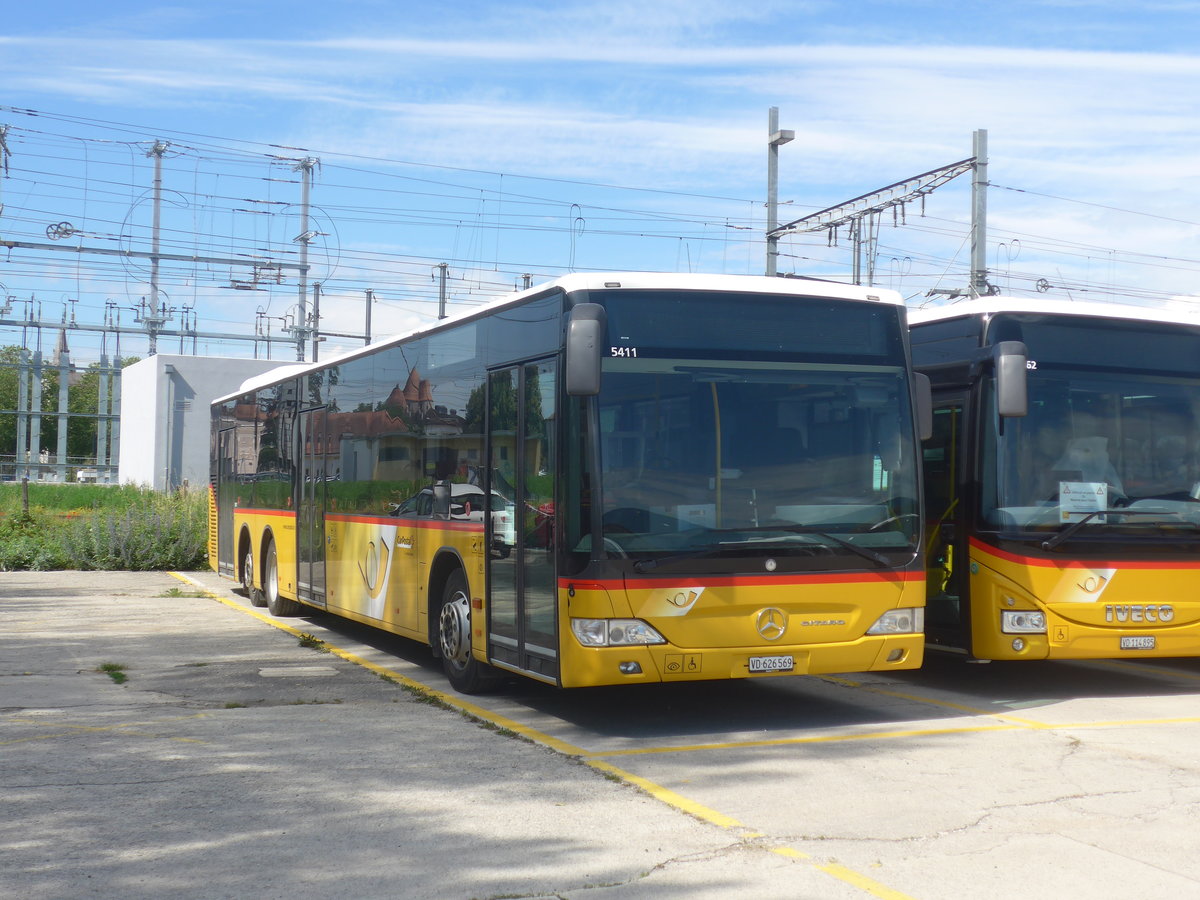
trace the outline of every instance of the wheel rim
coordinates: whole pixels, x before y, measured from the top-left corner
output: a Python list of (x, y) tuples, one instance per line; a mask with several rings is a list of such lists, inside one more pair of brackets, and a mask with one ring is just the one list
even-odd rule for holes
[(248, 591), (253, 589), (253, 576), (254, 566), (252, 554), (248, 550), (244, 557), (242, 573), (242, 585)]
[(468, 662), (470, 653), (470, 609), (469, 600), (464, 591), (456, 591), (453, 595), (442, 607), (439, 620), (439, 637), (441, 653), (445, 659), (459, 669), (465, 668)]
[(276, 601), (278, 597), (278, 570), (275, 561), (274, 547), (272, 546), (268, 553), (265, 589), (268, 597), (272, 602)]

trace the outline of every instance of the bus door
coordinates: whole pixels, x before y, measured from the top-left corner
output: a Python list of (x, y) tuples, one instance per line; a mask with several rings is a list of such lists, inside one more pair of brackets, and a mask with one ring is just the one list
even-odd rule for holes
[(300, 412), (300, 444), (302, 451), (296, 522), (297, 534), (297, 585), (299, 598), (314, 605), (325, 607), (326, 601), (324, 516), (326, 511), (327, 483), (327, 454), (330, 450), (326, 426), (327, 408), (321, 407)]
[(966, 549), (968, 542), (962, 496), (963, 468), (967, 460), (965, 453), (965, 395), (935, 398), (932, 436), (923, 443), (925, 506), (927, 520), (924, 534), (927, 565), (926, 631), (934, 642), (961, 646), (965, 635), (967, 611)]
[(488, 630), (489, 658), (545, 680), (558, 680), (557, 595), (555, 561), (555, 511), (556, 449), (555, 445), (557, 362), (546, 360), (489, 372), (488, 458), (489, 506), (487, 521), (489, 611)]
[(234, 536), (234, 512), (237, 485), (233, 482), (233, 466), (235, 447), (236, 428), (228, 428), (217, 432), (217, 467), (215, 484), (217, 517), (216, 525), (218, 573), (236, 578), (239, 574), (235, 559)]

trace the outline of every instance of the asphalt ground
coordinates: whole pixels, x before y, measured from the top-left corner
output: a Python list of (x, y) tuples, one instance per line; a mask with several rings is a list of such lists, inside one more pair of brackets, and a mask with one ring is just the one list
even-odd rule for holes
[(506, 728), (503, 719), (410, 679), (396, 668), (304, 645), (304, 619), (269, 622), (209, 574), (57, 572), (0, 574), (0, 896), (16, 898), (383, 898), (864, 897), (855, 879), (796, 849), (776, 844), (652, 785), (640, 785)]
[(494, 696), (468, 698), (452, 693), (426, 647), (312, 610), (296, 618), (274, 619), (235, 593), (232, 583), (207, 573), (0, 573), (0, 897), (581, 898), (879, 898), (883, 900), (1188, 898), (1200, 896), (1200, 659), (974, 665), (936, 654), (918, 671), (565, 691), (517, 678)]

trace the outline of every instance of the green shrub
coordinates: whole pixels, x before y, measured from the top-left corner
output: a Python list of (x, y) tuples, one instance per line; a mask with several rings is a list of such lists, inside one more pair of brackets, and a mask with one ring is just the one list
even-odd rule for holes
[(205, 564), (207, 549), (207, 497), (202, 493), (182, 493), (166, 495), (148, 491), (123, 510), (102, 510), (69, 523), (65, 538), (65, 548), (72, 567), (81, 569), (136, 570), (194, 569)]
[[(207, 550), (207, 495), (205, 491), (163, 494), (144, 488), (100, 486), (81, 494), (75, 486), (30, 485), (30, 512), (2, 503), (0, 521), (0, 567), (1, 571), (68, 569), (138, 570), (195, 569), (205, 565)], [(89, 498), (92, 502), (91, 509), (74, 505)], [(47, 507), (67, 512), (47, 513)]]
[(49, 570), (69, 568), (68, 557), (62, 545), (61, 536), (64, 529), (62, 523), (45, 514), (19, 511), (0, 519), (0, 571), (27, 570)]

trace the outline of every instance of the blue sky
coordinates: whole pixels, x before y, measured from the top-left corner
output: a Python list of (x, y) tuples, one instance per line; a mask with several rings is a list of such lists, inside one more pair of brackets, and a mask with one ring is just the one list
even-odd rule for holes
[[(322, 290), (322, 324), (332, 331), (361, 332), (365, 288), (375, 290), (374, 333), (401, 331), (436, 317), (436, 264), (446, 261), (451, 312), (515, 287), (527, 273), (536, 282), (577, 268), (762, 273), (768, 108), (797, 139), (779, 149), (780, 220), (787, 221), (971, 155), (973, 131), (988, 129), (989, 280), (1004, 292), (1033, 294), (1040, 279), (1049, 296), (1159, 304), (1199, 292), (1200, 2), (915, 3), (911, 2), (469, 2), (211, 2), (183, 5), (65, 0), (48, 6), (7, 3), (0, 33), (0, 127), (7, 125), (8, 173), (0, 172), (0, 239), (47, 242), (47, 226), (72, 223), (56, 246), (149, 249), (151, 144), (164, 139), (164, 250), (217, 257), (269, 256), (295, 260), (300, 194), (295, 159), (314, 157), (310, 260)], [(150, 278), (145, 262), (66, 252), (15, 250), (0, 257), (0, 281), (19, 315), (37, 300), (46, 319), (70, 307), (79, 321), (101, 322), (107, 308), (129, 325)], [(920, 305), (930, 291), (966, 287), (969, 176), (963, 176), (880, 228), (874, 278)], [(177, 325), (186, 307), (204, 332), (245, 333), (284, 326), (296, 312), (298, 288), (291, 274), (246, 292), (249, 269), (165, 265), (159, 283)], [(779, 271), (850, 280), (850, 248), (819, 234), (784, 238)], [(208, 341), (200, 352), (247, 356), (251, 345)], [(80, 333), (73, 343), (85, 357), (96, 341)], [(130, 337), (121, 350), (144, 355), (146, 342)]]

